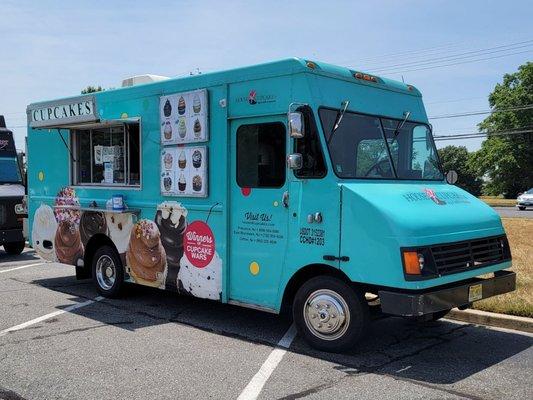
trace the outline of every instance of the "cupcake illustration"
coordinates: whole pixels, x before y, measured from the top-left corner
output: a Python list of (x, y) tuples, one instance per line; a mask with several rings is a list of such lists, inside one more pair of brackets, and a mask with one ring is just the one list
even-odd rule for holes
[(169, 170), (172, 168), (173, 158), (171, 154), (170, 153), (166, 153), (164, 156), (163, 161), (164, 159), (164, 165), (165, 169)]
[(79, 261), (83, 260), (84, 248), (81, 239), (79, 227), (76, 223), (71, 220), (66, 219), (59, 222), (56, 234), (54, 240), (54, 245), (57, 257), (59, 262), (72, 265), (78, 265)]
[(193, 129), (195, 137), (198, 138), (200, 137), (202, 128), (200, 122), (198, 118), (197, 117), (194, 123)]
[(165, 140), (169, 140), (172, 139), (172, 129), (170, 121), (167, 120), (164, 124), (164, 128), (163, 133), (164, 131), (164, 136)]
[(171, 190), (172, 186), (172, 180), (170, 176), (166, 176), (165, 178), (164, 176), (163, 182), (164, 188), (167, 192)]
[(181, 139), (185, 138), (186, 134), (186, 121), (185, 117), (180, 117), (178, 121), (178, 133)]
[(185, 176), (182, 174), (181, 173), (178, 182), (178, 189), (180, 192), (184, 192), (186, 188), (186, 183)]
[[(186, 152), (182, 151), (181, 152), (178, 159), (178, 165), (180, 169), (185, 169), (186, 165), (186, 158), (185, 153)], [(194, 158), (193, 160), (193, 165), (194, 163)]]
[(54, 241), (58, 225), (52, 208), (49, 205), (43, 204), (35, 211), (32, 228), (32, 246), (36, 251), (38, 255), (48, 261), (57, 261), (57, 258), (54, 246)]
[(195, 150), (193, 153), (192, 158), (193, 167), (196, 168), (200, 168), (202, 161), (202, 155), (200, 151), (199, 150)]
[(167, 99), (165, 103), (163, 109), (164, 115), (165, 117), (169, 117), (171, 116), (172, 108), (169, 99)]
[(193, 104), (193, 112), (197, 114), (198, 113), (200, 113), (201, 109), (201, 102), (198, 94), (196, 94), (194, 95)]
[(85, 249), (91, 237), (97, 234), (107, 234), (108, 230), (106, 220), (104, 213), (96, 211), (84, 211), (81, 216), (79, 229), (82, 243)]
[(186, 106), (185, 100), (182, 95), (179, 99), (178, 102), (178, 113), (179, 115), (183, 115), (185, 114)]
[(202, 189), (202, 179), (200, 175), (195, 175), (193, 178), (193, 184), (192, 182), (193, 191), (198, 192), (200, 192)]

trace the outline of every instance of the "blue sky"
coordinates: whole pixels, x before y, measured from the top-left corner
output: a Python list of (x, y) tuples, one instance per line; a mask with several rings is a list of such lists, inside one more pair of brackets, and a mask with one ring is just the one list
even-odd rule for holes
[[(429, 116), (433, 116), (488, 109), (487, 96), (504, 73), (515, 71), (519, 65), (533, 58), (533, 42), (495, 49), (495, 47), (533, 40), (533, 3), (529, 1), (311, 1), (153, 1), (148, 2), (122, 1), (0, 1), (0, 111), (16, 135), (17, 147), (24, 148), (26, 106), (32, 102), (79, 94), (80, 90), (90, 84), (118, 88), (123, 78), (138, 74), (149, 73), (170, 76), (184, 75), (198, 68), (204, 72), (252, 64), (293, 56), (308, 58), (372, 71), (381, 68), (384, 76), (414, 84), (422, 91)], [(433, 120), (435, 134), (473, 132), (483, 116)], [(467, 145), (471, 151), (480, 147), (481, 139), (446, 141), (438, 145), (455, 144)], [(454, 62), (461, 61), (491, 57), (499, 58), (438, 68), (434, 66)], [(463, 54), (482, 49), (493, 49), (485, 53)]]

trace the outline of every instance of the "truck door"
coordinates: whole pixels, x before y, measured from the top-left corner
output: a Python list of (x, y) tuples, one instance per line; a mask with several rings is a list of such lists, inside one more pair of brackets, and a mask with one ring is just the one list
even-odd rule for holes
[(288, 229), (288, 174), (286, 163), (288, 140), (285, 115), (267, 117), (240, 119), (231, 122), (231, 170), (229, 186), (230, 190), (230, 236), (229, 300), (272, 308), (275, 304), (279, 283), (285, 260)]

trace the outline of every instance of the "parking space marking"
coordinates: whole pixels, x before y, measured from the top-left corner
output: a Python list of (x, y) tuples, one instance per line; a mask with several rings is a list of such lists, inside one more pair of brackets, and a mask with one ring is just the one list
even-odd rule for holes
[(81, 308), (102, 300), (105, 299), (101, 296), (99, 296), (94, 299), (86, 301), (81, 303), (74, 304), (63, 309), (45, 315), (23, 323), (0, 331), (0, 337), (7, 335), (9, 333), (27, 328), (28, 327), (35, 324), (65, 313)]
[(38, 263), (30, 264), (17, 267), (5, 270), (0, 270), (0, 273), (4, 273), (21, 269), (35, 266), (39, 265), (43, 265), (46, 263), (40, 262)]
[(286, 353), (296, 335), (296, 329), (293, 323), (282, 338), (277, 344), (277, 346), (270, 354), (259, 370), (254, 376), (239, 396), (237, 400), (255, 400), (259, 395), (263, 387)]

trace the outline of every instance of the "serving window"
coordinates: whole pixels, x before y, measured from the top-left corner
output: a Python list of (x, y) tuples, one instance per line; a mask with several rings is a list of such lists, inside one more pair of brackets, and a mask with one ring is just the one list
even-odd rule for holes
[(71, 157), (73, 185), (118, 186), (140, 187), (141, 170), (140, 131), (138, 123), (127, 123), (114, 126), (99, 127), (90, 129), (79, 129), (71, 130), (72, 146), (72, 159)]

